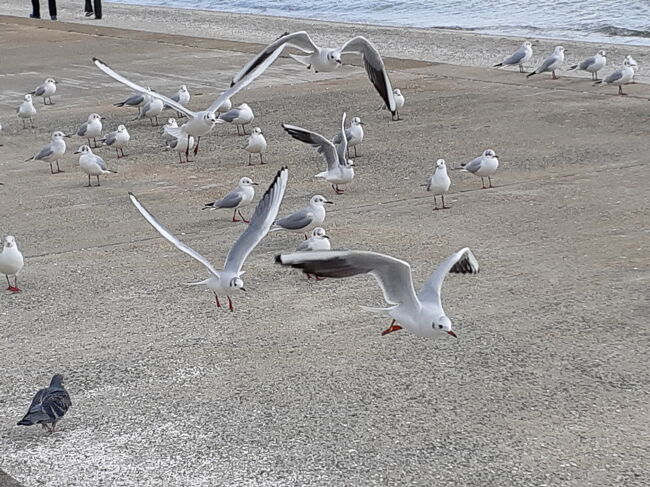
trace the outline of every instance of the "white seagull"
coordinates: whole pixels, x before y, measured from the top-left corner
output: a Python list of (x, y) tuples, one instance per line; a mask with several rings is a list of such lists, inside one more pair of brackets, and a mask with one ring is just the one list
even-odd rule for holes
[(499, 165), (499, 162), (496, 154), (492, 149), (487, 149), (482, 154), (482, 155), (474, 159), (468, 163), (461, 164), (460, 172), (469, 172), (481, 178), (482, 184), (482, 189), (487, 189), (484, 183), (484, 178), (487, 177), (489, 182), (489, 188), (493, 188), (491, 181), (491, 177), (496, 171)]
[[(337, 147), (330, 140), (319, 134), (296, 126), (285, 124), (281, 125), (293, 138), (317, 148), (317, 152), (322, 154), (327, 164), (327, 170), (316, 175), (317, 178), (322, 178), (331, 183), (331, 185), (336, 194), (342, 194), (344, 191), (339, 188), (339, 185), (350, 183), (354, 177), (354, 162), (347, 158), (347, 138), (341, 138), (341, 142)], [(345, 124), (346, 114), (343, 113), (341, 125), (341, 132), (343, 133), (345, 129)]]
[(606, 54), (604, 50), (599, 50), (596, 55), (587, 58), (578, 64), (574, 65), (569, 68), (571, 70), (579, 69), (591, 73), (593, 81), (598, 81), (597, 73), (606, 65)]
[(267, 143), (262, 131), (260, 127), (255, 127), (252, 131), (251, 135), (247, 139), (246, 145), (243, 146), (243, 149), (249, 153), (249, 165), (252, 165), (252, 154), (259, 154), (260, 162), (262, 164), (264, 164), (262, 153), (266, 151), (267, 147)]
[(520, 74), (524, 72), (524, 64), (528, 62), (531, 58), (533, 53), (532, 49), (532, 45), (530, 41), (525, 41), (514, 53), (507, 57), (500, 63), (494, 65), (494, 67), (511, 66), (519, 65)]
[(52, 78), (47, 78), (44, 83), (38, 86), (35, 90), (31, 92), (31, 95), (39, 96), (43, 97), (44, 105), (54, 105), (50, 97), (56, 93), (57, 86), (57, 81)]
[(624, 65), (624, 67), (618, 69), (603, 79), (598, 81), (594, 84), (599, 84), (602, 86), (609, 84), (616, 85), (618, 86), (618, 95), (628, 95), (623, 92), (622, 86), (625, 84), (630, 84), (633, 80), (634, 74), (634, 70), (632, 66), (628, 65)]
[(130, 139), (130, 135), (125, 125), (119, 125), (116, 131), (109, 133), (105, 137), (99, 141), (102, 142), (107, 146), (114, 148), (116, 150), (117, 158), (126, 157), (124, 153), (123, 149), (127, 146)]
[(277, 174), (255, 209), (249, 224), (231, 248), (226, 259), (223, 270), (216, 270), (206, 258), (179, 240), (162, 225), (157, 220), (138, 200), (133, 194), (129, 193), (131, 201), (150, 224), (166, 239), (179, 249), (204, 265), (211, 276), (207, 279), (190, 285), (204, 285), (214, 293), (217, 306), (221, 307), (218, 296), (227, 295), (230, 312), (234, 310), (230, 294), (244, 289), (244, 283), (241, 277), (243, 273), (241, 269), (246, 259), (251, 252), (268, 232), (273, 221), (276, 217), (286, 189), (288, 174), (287, 168), (283, 167)]
[(17, 116), (22, 120), (23, 128), (27, 128), (25, 124), (27, 118), (29, 119), (31, 128), (34, 128), (33, 118), (36, 116), (36, 110), (33, 104), (32, 97), (30, 94), (26, 94), (22, 103), (16, 110)]
[[(3, 249), (0, 253), (0, 273), (5, 274), (8, 285), (7, 290), (16, 293), (21, 291), (17, 286), (17, 276), (22, 269), (24, 264), (23, 256), (19, 249), (13, 236), (6, 236), (4, 240)], [(10, 276), (14, 276), (14, 284), (12, 285), (9, 278)]]
[[(169, 98), (183, 106), (187, 106), (189, 104), (191, 97), (186, 85), (181, 85), (176, 93)], [(180, 112), (177, 112), (178, 116), (181, 117), (184, 115)]]
[(304, 56), (290, 55), (291, 58), (306, 66), (315, 72), (329, 72), (333, 71), (342, 65), (342, 54), (361, 54), (365, 69), (371, 82), (391, 112), (394, 120), (396, 116), (396, 106), (389, 77), (380, 54), (374, 46), (365, 38), (360, 36), (352, 38), (339, 48), (323, 48), (316, 45), (305, 31), (292, 33), (286, 33), (264, 48), (261, 52), (245, 65), (242, 69), (233, 79), (232, 83), (237, 83), (260, 64), (265, 62), (271, 56), (289, 46), (294, 47), (308, 54)]
[(147, 94), (141, 93), (136, 92), (135, 94), (125, 100), (121, 102), (115, 103), (114, 106), (121, 107), (125, 106), (138, 108), (149, 102), (151, 98)]
[(162, 112), (165, 106), (162, 100), (158, 99), (152, 99), (140, 107), (139, 108), (138, 115), (130, 121), (135, 121), (140, 120), (144, 118), (149, 118), (152, 126), (158, 126), (158, 117)]
[(177, 138), (177, 137), (171, 134), (169, 130), (169, 129), (173, 129), (178, 128), (177, 120), (174, 118), (168, 118), (167, 125), (166, 123), (163, 127), (163, 132), (162, 136), (164, 141), (168, 142)]
[[(327, 251), (331, 250), (331, 245), (330, 238), (322, 227), (314, 228), (310, 237), (300, 243), (295, 250), (296, 252), (317, 251)], [(324, 279), (317, 276), (314, 278), (318, 281)], [(306, 275), (308, 279), (311, 279), (311, 275), (307, 273)]]
[(322, 224), (326, 216), (324, 204), (334, 204), (321, 195), (316, 195), (311, 198), (308, 206), (274, 222), (274, 224), (270, 231), (286, 230), (294, 232), (307, 232)]
[[(242, 102), (242, 104), (220, 115), (219, 119), (225, 122), (237, 124), (237, 135), (248, 135), (245, 129), (245, 125), (252, 123), (254, 119), (254, 113), (248, 104)], [(240, 126), (241, 126), (243, 133), (240, 132)]]
[(438, 266), (419, 293), (415, 292), (410, 265), (406, 262), (393, 257), (373, 252), (356, 251), (301, 252), (276, 256), (276, 263), (301, 269), (306, 273), (321, 277), (341, 278), (370, 273), (377, 280), (383, 292), (385, 301), (392, 306), (385, 308), (364, 308), (365, 310), (385, 313), (393, 319), (392, 324), (381, 335), (404, 329), (421, 337), (434, 337), (446, 334), (456, 337), (450, 320), (445, 314), (441, 300), (441, 290), (444, 279), (448, 273), (478, 273), (479, 264), (469, 248), (463, 248), (446, 259)]
[(91, 187), (91, 176), (95, 176), (97, 179), (97, 186), (100, 186), (99, 175), (114, 173), (117, 171), (109, 170), (105, 162), (101, 157), (94, 154), (88, 145), (83, 145), (73, 154), (80, 154), (79, 161), (79, 166), (88, 176), (88, 183), (87, 187)]
[(105, 118), (96, 113), (93, 113), (88, 116), (87, 122), (83, 123), (76, 131), (75, 135), (87, 138), (88, 142), (88, 146), (90, 146), (90, 139), (92, 138), (94, 143), (93, 148), (98, 148), (96, 138), (97, 137), (101, 136), (103, 126), (102, 125), (102, 121)]
[[(37, 154), (26, 160), (26, 161), (37, 160), (47, 161), (50, 164), (51, 174), (57, 174), (62, 171), (59, 166), (59, 159), (66, 153), (66, 144), (64, 138), (67, 137), (63, 132), (55, 131), (51, 137), (51, 142), (42, 148)], [(56, 162), (58, 172), (54, 173), (52, 163)]]
[(434, 197), (434, 209), (438, 210), (436, 196), (441, 196), (442, 202), (442, 209), (446, 209), (450, 207), (445, 206), (444, 196), (448, 191), (452, 182), (448, 176), (446, 164), (444, 159), (437, 159), (435, 171), (429, 179), (427, 186), (427, 191), (432, 192)]
[[(238, 222), (242, 221), (249, 224), (251, 222), (245, 218), (241, 212), (241, 208), (250, 204), (254, 197), (255, 192), (253, 187), (259, 184), (246, 177), (242, 177), (239, 182), (237, 187), (232, 191), (222, 198), (210, 203), (206, 203), (202, 209), (223, 209), (221, 208), (233, 209), (232, 222)], [(236, 215), (238, 213), (242, 220), (236, 219)]]
[(564, 62), (565, 47), (561, 46), (557, 46), (552, 54), (542, 62), (543, 63), (532, 72), (527, 75), (528, 78), (534, 75), (549, 71), (552, 72), (552, 79), (558, 79), (555, 72)]
[[(359, 117), (352, 118), (350, 127), (345, 129), (345, 134), (348, 146), (347, 155), (348, 159), (350, 157), (349, 152), (350, 148), (354, 147), (354, 154), (355, 158), (358, 157), (356, 146), (363, 143), (364, 133), (363, 126), (364, 124)], [(332, 142), (337, 145), (341, 143), (342, 139), (342, 133), (340, 132), (333, 138)]]
[(189, 137), (196, 137), (195, 155), (198, 151), (200, 137), (207, 135), (218, 121), (216, 114), (217, 109), (227, 100), (248, 85), (266, 70), (266, 69), (280, 55), (281, 49), (269, 55), (266, 60), (260, 63), (227, 90), (222, 93), (205, 111), (194, 112), (165, 96), (153, 91), (148, 90), (119, 74), (98, 58), (93, 58), (94, 64), (101, 70), (114, 79), (139, 92), (161, 100), (165, 104), (188, 117), (188, 121), (183, 126), (176, 129), (170, 129), (170, 133), (176, 137), (186, 137), (188, 140), (186, 157), (189, 153)]
[[(173, 150), (177, 152), (179, 156), (179, 163), (189, 163), (194, 161), (189, 159), (189, 153), (195, 146), (195, 141), (194, 137), (190, 136), (183, 136), (179, 138), (173, 138), (167, 141), (165, 150)], [(182, 155), (185, 154), (185, 161), (183, 160)]]

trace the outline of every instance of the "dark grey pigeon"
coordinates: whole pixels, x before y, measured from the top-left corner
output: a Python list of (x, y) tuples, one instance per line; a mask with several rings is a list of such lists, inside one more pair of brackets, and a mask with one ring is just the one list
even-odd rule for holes
[(64, 416), (72, 404), (70, 397), (63, 385), (63, 376), (58, 374), (51, 379), (49, 387), (39, 390), (34, 397), (27, 413), (17, 424), (29, 426), (39, 424), (50, 433), (55, 432), (56, 423)]

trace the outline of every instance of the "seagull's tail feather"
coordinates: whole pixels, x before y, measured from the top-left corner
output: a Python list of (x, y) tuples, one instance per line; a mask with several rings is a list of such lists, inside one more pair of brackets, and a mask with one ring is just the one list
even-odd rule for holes
[(503, 63), (500, 63), (493, 65), (493, 67), (502, 67), (503, 65)]
[(25, 160), (25, 162), (30, 161), (35, 159), (35, 156), (33, 156)]
[(303, 56), (291, 54), (289, 54), (290, 57), (296, 61), (306, 66), (310, 66), (311, 65), (310, 60), (309, 61), (310, 56)]
[(575, 70), (578, 66), (579, 65), (574, 65), (570, 67), (569, 70)]
[(207, 284), (210, 279), (209, 278), (202, 281), (189, 283), (184, 283), (184, 285), (188, 286), (192, 286), (207, 285)]
[(538, 73), (535, 72), (537, 71), (534, 71), (526, 75), (527, 78), (532, 76)]
[(598, 79), (600, 80), (595, 81), (594, 86), (600, 85), (598, 86), (604, 86), (605, 84), (602, 79)]
[(361, 306), (361, 309), (364, 311), (376, 313), (384, 313), (391, 310), (395, 308), (397, 306), (393, 306), (385, 308), (369, 307), (365, 306)]
[(314, 176), (314, 177), (319, 178), (326, 178), (327, 176), (327, 171), (323, 172), (322, 172)]
[(125, 102), (118, 102), (120, 103), (115, 103), (114, 106), (119, 107), (123, 107), (125, 104)]

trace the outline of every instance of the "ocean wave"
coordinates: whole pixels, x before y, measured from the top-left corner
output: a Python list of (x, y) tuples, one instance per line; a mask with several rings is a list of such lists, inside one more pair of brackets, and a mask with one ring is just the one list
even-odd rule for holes
[(596, 29), (596, 32), (602, 34), (610, 36), (627, 37), (635, 37), (650, 38), (650, 31), (644, 30), (638, 30), (620, 27), (609, 25)]

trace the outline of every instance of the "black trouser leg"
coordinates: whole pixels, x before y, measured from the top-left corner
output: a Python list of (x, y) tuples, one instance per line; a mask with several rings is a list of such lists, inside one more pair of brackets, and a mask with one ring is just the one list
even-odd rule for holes
[(85, 4), (84, 11), (87, 13), (91, 13), (93, 12), (92, 1), (90, 0), (85, 0)]
[(33, 9), (32, 16), (36, 18), (40, 18), (40, 1), (38, 0), (32, 0), (32, 7)]
[(94, 8), (95, 18), (97, 19), (101, 19), (102, 17), (102, 11), (101, 0), (94, 0)]
[(57, 15), (56, 0), (48, 0), (48, 5), (50, 17), (56, 17)]

